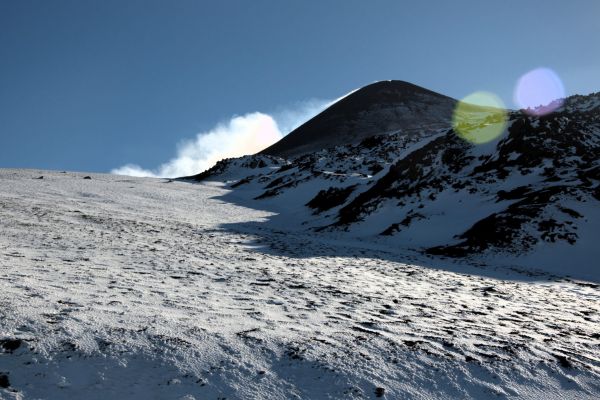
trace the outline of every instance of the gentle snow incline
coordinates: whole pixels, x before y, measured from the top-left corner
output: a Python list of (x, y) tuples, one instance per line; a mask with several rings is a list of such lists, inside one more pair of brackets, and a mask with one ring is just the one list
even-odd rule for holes
[(268, 229), (268, 213), (226, 203), (216, 198), (228, 192), (220, 186), (98, 175), (83, 180), (84, 174), (0, 169), (0, 399), (75, 398), (98, 399), (121, 398), (244, 399), (319, 398), (531, 398), (597, 398), (600, 394), (599, 285), (469, 266), (439, 269), (424, 267), (427, 261), (416, 256), (392, 257), (357, 243), (346, 247), (302, 233)]

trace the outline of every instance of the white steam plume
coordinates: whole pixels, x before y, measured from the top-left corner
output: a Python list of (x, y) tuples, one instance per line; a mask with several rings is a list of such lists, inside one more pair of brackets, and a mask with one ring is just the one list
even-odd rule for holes
[(292, 109), (282, 109), (275, 112), (273, 116), (258, 112), (233, 117), (226, 123), (219, 124), (210, 131), (197, 134), (194, 139), (184, 141), (177, 146), (177, 156), (155, 169), (149, 170), (134, 164), (128, 164), (112, 170), (113, 174), (141, 177), (166, 177), (170, 178), (193, 175), (208, 169), (221, 159), (253, 154), (275, 143), (288, 133), (330, 105), (330, 101), (311, 100), (299, 103)]

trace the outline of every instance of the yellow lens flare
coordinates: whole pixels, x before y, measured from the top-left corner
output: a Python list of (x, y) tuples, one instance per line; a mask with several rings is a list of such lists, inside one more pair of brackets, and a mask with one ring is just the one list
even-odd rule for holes
[(458, 102), (453, 114), (453, 127), (455, 132), (463, 139), (471, 143), (480, 144), (489, 142), (500, 136), (504, 131), (507, 125), (508, 118), (508, 114), (503, 102), (499, 97), (492, 93), (482, 91), (478, 91), (467, 96)]

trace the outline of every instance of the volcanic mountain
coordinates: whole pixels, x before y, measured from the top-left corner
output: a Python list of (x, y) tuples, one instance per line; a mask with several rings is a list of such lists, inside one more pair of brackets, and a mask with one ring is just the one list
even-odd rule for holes
[(600, 94), (568, 97), (557, 110), (540, 117), (524, 111), (503, 111), (498, 136), (480, 145), (467, 140), (494, 124), (498, 109), (467, 109), (463, 116), (484, 115), (483, 122), (460, 116), (465, 103), (456, 108), (456, 124), (449, 124), (450, 100), (405, 83), (386, 82), (360, 90), (339, 101), (350, 104), (372, 90), (379, 94), (338, 119), (316, 118), (330, 123), (328, 131), (315, 131), (283, 151), (224, 160), (193, 179), (208, 181), (198, 184), (168, 180), (70, 172), (0, 169), (0, 399), (266, 399), (549, 399), (600, 399), (600, 263)]
[(293, 131), (278, 142), (261, 152), (263, 154), (288, 158), (340, 145), (356, 144), (366, 138), (378, 134), (401, 131), (407, 133), (424, 128), (434, 129), (449, 126), (456, 100), (410, 83), (397, 80), (377, 82), (363, 87), (347, 95)]
[(387, 248), (407, 248), (436, 257), (475, 258), (506, 264), (538, 268), (555, 273), (589, 277), (600, 272), (594, 260), (600, 257), (600, 250), (596, 244), (600, 221), (600, 93), (566, 98), (559, 109), (542, 116), (529, 114), (525, 111), (506, 111), (506, 127), (496, 139), (482, 144), (472, 144), (455, 131), (450, 121), (454, 100), (403, 82), (392, 81), (374, 84), (354, 92), (295, 131), (288, 137), (257, 155), (225, 160), (191, 179), (197, 180), (210, 179), (228, 182), (234, 190), (236, 199), (246, 199), (252, 205), (279, 213), (270, 221), (331, 237), (353, 237), (373, 241)]

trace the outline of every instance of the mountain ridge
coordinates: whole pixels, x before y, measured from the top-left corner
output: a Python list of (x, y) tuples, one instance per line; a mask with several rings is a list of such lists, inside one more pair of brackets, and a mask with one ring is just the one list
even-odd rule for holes
[[(531, 115), (524, 111), (507, 111), (507, 126), (503, 133), (491, 142), (477, 145), (463, 140), (451, 125), (436, 129), (425, 127), (406, 133), (401, 131), (368, 137), (355, 144), (340, 145), (295, 157), (286, 158), (262, 154), (223, 161), (196, 179), (214, 179), (229, 182), (238, 195), (253, 200), (258, 207), (267, 206), (279, 211), (289, 226), (295, 218), (297, 227), (327, 234), (340, 234), (386, 242), (392, 246), (400, 244), (433, 256), (506, 259), (541, 266), (556, 273), (592, 276), (598, 271), (590, 270), (593, 259), (600, 256), (593, 243), (600, 228), (600, 103), (600, 92), (584, 96), (577, 95), (566, 98), (560, 108), (544, 116)], [(570, 260), (578, 260), (579, 266), (568, 265)]]

